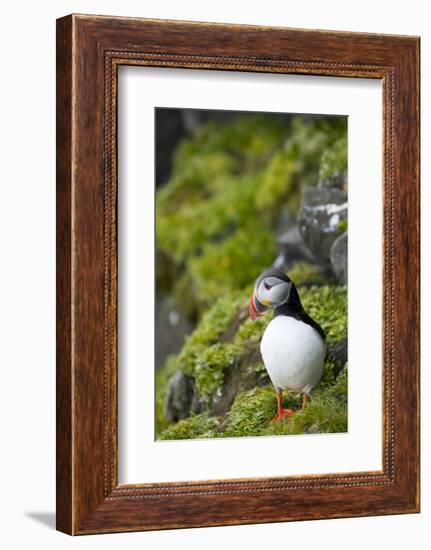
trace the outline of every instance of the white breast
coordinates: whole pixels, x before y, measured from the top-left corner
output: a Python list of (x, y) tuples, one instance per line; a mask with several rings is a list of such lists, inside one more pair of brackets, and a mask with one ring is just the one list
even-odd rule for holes
[(307, 324), (288, 316), (279, 315), (270, 322), (263, 335), (261, 343), (261, 352), (265, 366), (274, 386), (279, 389), (291, 389), (297, 392), (309, 393), (319, 381), (323, 372), (323, 367), (326, 351), (326, 345), (316, 330)]

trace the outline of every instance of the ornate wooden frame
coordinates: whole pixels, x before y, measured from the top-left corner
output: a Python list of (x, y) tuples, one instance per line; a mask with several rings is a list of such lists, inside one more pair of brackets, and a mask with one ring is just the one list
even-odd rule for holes
[[(280, 521), (418, 512), (419, 504), (419, 38), (414, 37), (123, 18), (73, 15), (57, 20), (57, 529), (70, 534), (79, 534)], [(117, 479), (117, 363), (116, 147), (116, 109), (117, 67), (123, 64), (255, 72), (307, 74), (381, 79), (383, 84), (384, 120), (384, 204), (383, 405), (383, 470), (337, 474), (198, 482), (119, 485)]]

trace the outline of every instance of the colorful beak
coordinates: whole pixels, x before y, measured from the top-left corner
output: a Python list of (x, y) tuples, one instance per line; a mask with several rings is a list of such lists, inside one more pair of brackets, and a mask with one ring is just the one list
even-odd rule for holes
[(268, 308), (261, 304), (259, 300), (257, 298), (254, 293), (253, 294), (250, 299), (249, 304), (249, 316), (252, 321), (256, 320), (259, 316), (263, 315)]

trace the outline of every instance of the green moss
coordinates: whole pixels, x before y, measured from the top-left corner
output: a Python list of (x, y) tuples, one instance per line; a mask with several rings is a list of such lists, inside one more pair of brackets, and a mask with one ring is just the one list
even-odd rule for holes
[(347, 231), (348, 229), (348, 220), (346, 219), (340, 221), (337, 227), (338, 230), (343, 231)]
[(157, 204), (166, 212), (175, 212), (175, 205), (179, 202), (184, 202), (188, 204), (197, 203), (205, 194), (209, 181), (213, 186), (218, 179), (224, 176), (235, 172), (235, 161), (231, 156), (222, 151), (213, 151), (209, 152), (201, 152), (188, 156), (187, 161), (181, 164), (180, 169), (176, 168), (172, 177), (168, 185), (163, 186), (157, 193)]
[(187, 338), (183, 347), (179, 355), (175, 359), (177, 367), (190, 374), (193, 375), (199, 356), (211, 345), (218, 343), (221, 335), (228, 329), (231, 323), (242, 303), (243, 299), (240, 293), (235, 293), (220, 299), (205, 313), (194, 332)]
[(230, 437), (272, 435), (289, 435), (309, 433), (338, 433), (347, 431), (347, 390), (346, 375), (343, 375), (342, 380), (332, 387), (326, 387), (316, 391), (306, 405), (303, 411), (301, 411), (302, 398), (284, 391), (283, 400), (283, 406), (296, 411), (293, 416), (271, 424), (277, 408), (275, 391), (272, 385), (254, 389), (238, 395), (226, 419), (214, 433), (214, 437)]
[(202, 439), (210, 437), (214, 437), (213, 434), (219, 423), (219, 420), (215, 417), (210, 417), (204, 413), (199, 415), (195, 415), (185, 420), (181, 420), (175, 424), (168, 427), (162, 432), (158, 434), (157, 439), (162, 440)]
[(289, 198), (295, 201), (291, 206), (295, 211), (298, 206), (299, 195), (295, 179), (291, 176), (295, 173), (295, 163), (293, 155), (289, 151), (281, 150), (274, 154), (263, 172), (259, 188), (256, 193), (256, 206), (260, 211), (272, 210), (277, 207)]
[(175, 169), (181, 171), (190, 160), (198, 154), (222, 151), (233, 157), (241, 165), (248, 161), (254, 163), (259, 158), (265, 156), (282, 143), (286, 136), (288, 129), (284, 120), (276, 117), (258, 114), (254, 115), (241, 116), (228, 123), (211, 122), (200, 127), (193, 139), (183, 142), (177, 153), (175, 160)]
[(229, 123), (218, 123), (212, 122), (202, 126), (192, 138), (184, 139), (177, 148), (174, 161), (173, 174), (169, 184), (163, 187), (157, 194), (157, 204), (166, 212), (175, 212), (181, 203), (186, 204), (197, 203), (203, 198), (208, 198), (209, 193), (222, 189), (225, 176), (230, 176), (255, 172), (262, 164), (271, 152), (282, 144), (287, 132), (287, 126), (275, 117), (257, 116), (240, 117)]
[(319, 386), (313, 393), (311, 398), (307, 403), (303, 411), (296, 412), (294, 416), (269, 426), (264, 430), (263, 435), (275, 435), (282, 434), (289, 435), (309, 433), (341, 433), (347, 431), (347, 371), (344, 372), (333, 386)]
[[(219, 300), (204, 315), (194, 332), (187, 338), (181, 351), (177, 356), (170, 358), (166, 366), (161, 371), (168, 374), (160, 374), (156, 384), (166, 386), (168, 379), (176, 370), (181, 370), (195, 379), (197, 396), (204, 399), (207, 403), (211, 403), (211, 398), (222, 384), (224, 379), (224, 370), (232, 364), (235, 358), (236, 348), (232, 343), (219, 343), (221, 335), (228, 329), (239, 309), (244, 306), (242, 294), (236, 293)], [(160, 390), (160, 400), (163, 400), (166, 393)], [(162, 413), (162, 404), (157, 406)]]
[[(269, 117), (259, 116), (240, 119), (228, 124), (211, 123), (201, 128), (194, 137), (183, 141), (177, 151), (171, 180), (156, 195), (156, 224), (157, 248), (164, 262), (157, 262), (157, 279), (161, 281), (165, 292), (172, 292), (186, 314), (200, 318), (197, 328), (186, 340), (180, 353), (168, 361), (165, 367), (157, 372), (156, 389), (157, 432), (162, 439), (206, 438), (346, 431), (347, 423), (347, 374), (338, 375), (340, 369), (327, 359), (323, 378), (305, 410), (282, 422), (269, 424), (276, 410), (275, 392), (271, 385), (241, 392), (246, 386), (236, 385), (239, 391), (231, 408), (223, 417), (210, 417), (215, 396), (221, 395), (227, 372), (234, 373), (236, 365), (241, 364), (244, 374), (244, 360), (250, 360), (250, 369), (266, 378), (265, 366), (256, 357), (261, 336), (272, 316), (267, 314), (253, 323), (244, 317), (253, 282), (258, 274), (270, 265), (275, 257), (276, 227), (281, 207), (294, 215), (298, 206), (300, 189), (317, 183), (320, 163), (322, 159), (321, 177), (341, 171), (347, 158), (346, 123), (344, 119), (310, 120), (297, 117), (288, 122)], [(303, 263), (295, 266), (289, 274), (298, 287), (303, 304), (308, 313), (322, 325), (330, 345), (347, 337), (347, 292), (345, 288), (332, 286), (315, 265)], [(163, 406), (170, 377), (180, 369), (194, 378), (196, 395), (206, 410), (170, 426), (163, 415)], [(296, 409), (300, 407), (300, 398), (286, 392), (284, 405)], [(261, 377), (251, 377), (252, 383), (266, 383)]]
[(160, 249), (169, 251), (176, 261), (181, 261), (191, 256), (199, 254), (202, 250), (203, 245), (209, 241), (218, 241), (227, 237), (249, 220), (254, 201), (254, 195), (259, 185), (259, 178), (243, 176), (235, 178), (223, 178), (224, 186), (223, 191), (210, 197), (203, 198), (196, 204), (192, 201), (187, 201), (184, 205), (169, 212), (164, 211), (159, 204), (157, 208), (156, 224), (157, 244)]
[(165, 290), (174, 293), (185, 314), (192, 316), (201, 314), (219, 296), (231, 290), (242, 289), (252, 281), (258, 273), (272, 263), (275, 254), (276, 228), (281, 208), (295, 214), (299, 205), (300, 189), (317, 183), (320, 161), (325, 149), (336, 150), (335, 146), (346, 133), (346, 123), (344, 118), (308, 119), (298, 116), (289, 120), (266, 115), (241, 116), (229, 123), (212, 123), (202, 126), (193, 137), (183, 140), (176, 153), (171, 180), (156, 193), (156, 245), (167, 260), (157, 264), (157, 285), (173, 285)]
[(319, 176), (321, 179), (325, 179), (337, 173), (347, 173), (347, 134), (336, 141), (333, 146), (325, 150), (322, 155), (320, 165)]
[(288, 157), (294, 160), (294, 170), (291, 185), (295, 187), (303, 189), (310, 186), (314, 186), (317, 182), (320, 165), (322, 156), (326, 150), (331, 149), (338, 140), (347, 135), (347, 120), (343, 117), (327, 119), (308, 120), (301, 117), (294, 117), (292, 121), (289, 138), (284, 145), (285, 150)]
[(335, 383), (331, 386), (318, 387), (307, 403), (303, 411), (301, 411), (302, 398), (289, 392), (284, 392), (283, 399), (283, 406), (288, 407), (296, 412), (293, 416), (274, 423), (270, 423), (276, 412), (276, 395), (272, 384), (267, 386), (240, 393), (236, 398), (229, 412), (224, 419), (216, 417), (210, 417), (206, 414), (193, 416), (165, 429), (160, 435), (158, 439), (179, 439), (282, 435), (296, 435), (310, 433), (342, 433), (347, 431), (347, 370), (344, 370)]
[(309, 315), (319, 323), (325, 331), (328, 343), (332, 343), (340, 341), (347, 337), (347, 290), (345, 287), (331, 286), (324, 286), (320, 287), (313, 287), (308, 289), (304, 289), (300, 292), (302, 304)]
[(238, 395), (235, 400), (224, 424), (217, 434), (218, 436), (227, 437), (249, 436), (260, 435), (263, 430), (267, 427), (275, 413), (276, 407), (276, 396), (273, 387), (268, 386), (261, 388), (255, 388), (250, 391), (244, 392)]
[(298, 288), (305, 284), (308, 285), (323, 285), (328, 283), (328, 278), (322, 272), (321, 268), (314, 264), (306, 262), (297, 262), (293, 267), (288, 273), (289, 276)]
[[(223, 418), (208, 417), (212, 399), (223, 386), (226, 370), (259, 344), (259, 340), (272, 316), (270, 313), (253, 322), (247, 318), (241, 321), (228, 341), (220, 341), (238, 319), (238, 314), (246, 307), (251, 288), (219, 300), (205, 314), (194, 333), (188, 338), (180, 354), (169, 360), (166, 367), (157, 373), (157, 399), (158, 433), (162, 432), (162, 439), (175, 439), (193, 437), (228, 437), (287, 434), (343, 432), (347, 430), (347, 369), (339, 373), (340, 367), (326, 359), (322, 380), (313, 392), (312, 397), (303, 412), (298, 411), (293, 417), (274, 424), (269, 424), (276, 411), (275, 391), (271, 385), (260, 387), (238, 394), (230, 410)], [(334, 286), (299, 288), (304, 307), (322, 326), (326, 332), (329, 345), (345, 338), (347, 334), (347, 289)], [(163, 419), (163, 402), (169, 377), (180, 367), (195, 378), (197, 395), (208, 405), (204, 415), (193, 416), (172, 426)], [(301, 397), (285, 391), (283, 405), (298, 410), (301, 405)], [(266, 369), (260, 360), (249, 367), (266, 377)]]
[(302, 412), (301, 410), (302, 398), (289, 392), (284, 392), (282, 405), (296, 411), (293, 416), (272, 424), (271, 421), (276, 412), (276, 397), (274, 389), (271, 385), (249, 391), (238, 395), (226, 420), (222, 426), (214, 435), (218, 437), (230, 437), (268, 435), (289, 435), (309, 433), (338, 433), (347, 431), (347, 373), (346, 371), (334, 385), (323, 387), (315, 391)]
[(222, 344), (218, 343), (211, 346), (203, 350), (196, 358), (194, 365), (193, 373), (196, 383), (196, 388), (198, 392), (198, 396), (205, 398), (208, 402), (221, 386), (224, 379), (224, 370), (234, 363), (235, 349), (233, 345), (229, 344)]
[(306, 433), (342, 433), (347, 431), (347, 406), (334, 399), (329, 399), (311, 398), (303, 412), (299, 411), (291, 417), (271, 425), (266, 428), (261, 435), (298, 435)]
[(300, 200), (299, 189), (315, 185), (319, 171), (332, 170), (331, 174), (337, 170), (342, 171), (347, 171), (347, 142), (345, 121), (340, 119), (312, 121), (306, 120), (301, 117), (295, 117), (292, 121), (288, 139), (283, 143), (283, 148), (275, 152), (263, 171), (262, 183), (256, 195), (256, 205), (258, 209), (264, 212), (287, 203), (294, 214), (298, 211)]
[[(257, 274), (270, 265), (276, 253), (276, 249), (273, 234), (267, 231), (256, 222), (253, 227), (239, 229), (230, 237), (219, 243), (209, 243), (204, 246), (202, 254), (190, 260), (189, 265), (189, 274), (194, 291), (195, 300), (203, 307), (210, 304), (218, 297), (236, 289), (242, 289), (256, 278)], [(252, 240), (249, 235), (253, 235)]]
[(266, 315), (258, 318), (254, 321), (248, 318), (241, 324), (235, 336), (234, 342), (238, 350), (244, 350), (252, 343), (258, 342), (261, 338), (264, 331), (271, 319), (271, 315)]

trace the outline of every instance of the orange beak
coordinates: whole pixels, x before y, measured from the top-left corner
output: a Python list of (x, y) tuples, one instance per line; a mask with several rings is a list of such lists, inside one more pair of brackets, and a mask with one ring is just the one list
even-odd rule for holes
[(262, 312), (258, 311), (257, 306), (256, 308), (255, 298), (254, 294), (253, 294), (250, 299), (249, 304), (249, 315), (250, 319), (254, 321), (255, 320), (264, 313)]

